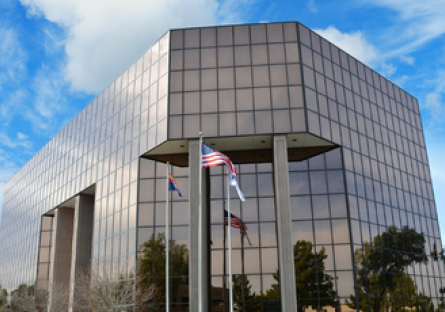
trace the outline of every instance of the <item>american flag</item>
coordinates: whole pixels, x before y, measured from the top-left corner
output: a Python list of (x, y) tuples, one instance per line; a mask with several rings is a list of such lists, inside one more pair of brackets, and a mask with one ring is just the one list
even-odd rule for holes
[[(243, 232), (247, 232), (248, 229), (246, 225), (240, 218), (233, 214), (231, 214), (231, 226), (234, 228), (240, 229)], [(227, 210), (224, 211), (225, 220), (225, 224), (227, 227), (228, 223), (228, 214)]]
[[(231, 226), (234, 228), (240, 229), (240, 232), (243, 237), (245, 236), (247, 239), (250, 246), (252, 246), (249, 236), (247, 235), (247, 231), (248, 229), (246, 225), (240, 218), (235, 215), (231, 213)], [(228, 217), (228, 211), (224, 209), (225, 224), (227, 227), (229, 222)]]
[(221, 164), (225, 164), (230, 173), (237, 175), (237, 172), (235, 167), (228, 157), (224, 154), (203, 143), (202, 146), (202, 167), (205, 168), (213, 167)]

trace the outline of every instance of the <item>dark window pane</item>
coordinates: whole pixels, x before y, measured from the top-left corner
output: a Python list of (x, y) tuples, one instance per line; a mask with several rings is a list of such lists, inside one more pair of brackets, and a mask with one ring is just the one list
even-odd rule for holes
[[(272, 198), (261, 198), (259, 201), (259, 215), (260, 221), (275, 221), (275, 212), (274, 199)], [(261, 192), (260, 195), (262, 195)]]
[(216, 49), (214, 48), (211, 48), (207, 49), (201, 49), (201, 67), (204, 68), (209, 68), (216, 67)]
[(289, 63), (295, 63), (300, 62), (299, 55), (298, 43), (286, 43), (285, 46), (286, 57), (286, 61)]
[(332, 226), (334, 242), (335, 244), (342, 243), (349, 243), (350, 239), (349, 238), (349, 230), (348, 223), (346, 219), (342, 220), (332, 220)]
[(232, 45), (232, 27), (218, 27), (217, 30), (217, 42), (218, 46), (227, 45)]
[(300, 24), (299, 25), (299, 32), (300, 40), (301, 42), (309, 47), (311, 46), (311, 44), (310, 31), (305, 27)]
[(199, 115), (186, 115), (188, 116), (184, 116), (184, 137), (196, 137), (200, 130)]
[(283, 87), (274, 87), (276, 88), (271, 88), (272, 94), (272, 105), (274, 109), (279, 108), (289, 108), (288, 89), (289, 88)]
[(312, 202), (314, 218), (329, 218), (330, 215), (329, 212), (328, 196), (324, 195), (325, 196), (312, 196)]
[[(257, 201), (254, 197), (254, 199), (246, 199), (246, 201), (242, 202), (242, 218), (244, 222), (258, 222), (258, 212)], [(244, 193), (244, 188), (242, 185), (242, 189)]]
[(271, 42), (283, 42), (283, 33), (282, 24), (280, 23), (274, 23), (272, 24), (267, 24), (267, 31), (268, 41)]
[(251, 67), (240, 67), (236, 68), (236, 88), (240, 88), (251, 87), (252, 85), (252, 78)]
[[(171, 51), (171, 70), (175, 70), (182, 69), (183, 67), (183, 51), (181, 50), (173, 50), (175, 51)], [(148, 76), (146, 79), (148, 80)], [(149, 72), (148, 70), (147, 73)], [(144, 79), (145, 81), (145, 76)]]
[(208, 92), (202, 92), (201, 95), (202, 105), (201, 110), (203, 113), (212, 112), (217, 112), (217, 92), (215, 91), (212, 91)]
[(296, 197), (291, 197), (291, 204), (292, 218), (293, 220), (304, 219), (311, 219), (312, 217), (311, 200), (309, 196), (300, 196)]
[(306, 47), (305, 46), (301, 46), (301, 50), (302, 60), (303, 64), (304, 64), (310, 67), (311, 68), (313, 68), (312, 51)]
[(315, 240), (317, 244), (331, 244), (332, 242), (332, 238), (330, 221), (314, 221), (315, 233)]
[(352, 267), (350, 245), (343, 245), (339, 246), (334, 246), (335, 249), (336, 267), (337, 270), (351, 269)]
[(268, 63), (267, 52), (267, 46), (265, 45), (254, 45), (256, 46), (251, 46), (252, 52), (252, 64), (255, 65), (266, 64)]
[(199, 37), (199, 29), (188, 29), (184, 31), (185, 33), (185, 37), (184, 44), (185, 48), (199, 47), (200, 42)]
[(293, 244), (294, 244), (299, 241), (313, 242), (313, 228), (312, 221), (294, 221), (293, 224)]
[(271, 111), (258, 111), (260, 112), (255, 112), (255, 125), (256, 133), (272, 133)]
[(236, 97), (237, 109), (238, 111), (243, 110), (252, 110), (253, 108), (252, 89), (237, 89), (236, 92)]
[(266, 29), (265, 24), (259, 24), (255, 25), (251, 25), (251, 42), (254, 43), (265, 43), (266, 41)]
[(296, 41), (297, 39), (296, 23), (284, 23), (284, 27), (285, 39), (287, 41)]
[(222, 69), (218, 69), (218, 82), (219, 88), (234, 88), (234, 73), (233, 68), (220, 68)]
[(216, 89), (217, 87), (217, 80), (216, 69), (207, 69), (201, 71), (201, 89), (204, 90)]
[(268, 46), (269, 48), (269, 60), (270, 64), (279, 63), (284, 63), (285, 61), (284, 49), (284, 45), (282, 44), (273, 44)]
[(257, 87), (265, 86), (269, 86), (270, 82), (269, 81), (269, 68), (266, 66), (254, 66), (253, 69), (254, 86)]
[(187, 114), (199, 113), (200, 109), (199, 92), (187, 92), (185, 93), (184, 94), (184, 113)]
[(139, 187), (139, 201), (142, 202), (153, 201), (154, 199), (154, 180), (140, 180)]
[(304, 107), (303, 96), (301, 87), (289, 87), (290, 101), (290, 106), (293, 107), (300, 108)]
[(250, 65), (251, 63), (250, 51), (250, 47), (248, 46), (236, 46), (235, 49), (235, 64), (236, 66), (245, 65)]
[(309, 182), (308, 173), (306, 172), (291, 172), (289, 173), (290, 193), (292, 195), (300, 195), (309, 194)]
[(288, 73), (289, 84), (301, 84), (301, 67), (297, 64), (290, 64), (292, 65), (287, 65), (287, 75)]
[(184, 91), (192, 91), (199, 90), (199, 71), (197, 70), (192, 70), (188, 71), (185, 71), (184, 74)]
[(138, 213), (138, 226), (154, 226), (154, 219), (153, 204), (139, 204)]
[(182, 91), (183, 87), (182, 86), (182, 72), (171, 72), (170, 75), (170, 90), (171, 92)]
[(236, 26), (234, 27), (235, 45), (244, 44), (249, 44), (250, 40), (249, 30), (249, 26), (247, 25), (239, 25), (241, 26)]
[(265, 109), (269, 109), (271, 108), (270, 97), (270, 89), (268, 88), (255, 88), (254, 91), (254, 98), (255, 108), (256, 110)]
[(184, 53), (184, 68), (186, 69), (190, 69), (199, 68), (199, 58), (200, 60), (199, 53), (199, 49), (191, 49), (189, 50), (185, 50)]
[(277, 245), (276, 233), (276, 229), (275, 222), (261, 222), (260, 225), (260, 232), (261, 238), (260, 236), (261, 242), (261, 247), (272, 247)]
[(258, 188), (259, 196), (274, 196), (273, 179), (272, 174), (258, 174)]
[(343, 171), (328, 171), (327, 176), (328, 174), (328, 178), (329, 192), (332, 193), (342, 193), (345, 191), (344, 186), (344, 184)]
[[(340, 217), (346, 217), (347, 213), (346, 200), (344, 195), (330, 195), (329, 198), (330, 199), (331, 215), (333, 218)], [(356, 217), (358, 216), (353, 216)]]
[(229, 66), (233, 66), (233, 48), (231, 47), (221, 47), (223, 48), (218, 48), (218, 66), (223, 67)]
[(327, 193), (326, 176), (326, 172), (322, 171), (318, 172), (310, 172), (311, 182), (311, 188), (312, 194), (323, 194)]
[(214, 46), (216, 45), (216, 28), (202, 28), (201, 31), (201, 47), (205, 47)]
[(283, 133), (290, 132), (290, 118), (289, 120), (290, 115), (290, 111), (288, 110), (275, 110), (274, 112), (273, 110), (274, 124), (274, 133), (278, 133), (282, 132)]
[(220, 91), (218, 92), (219, 98), (219, 111), (235, 111), (235, 97), (234, 90), (223, 90), (225, 91)]
[(287, 84), (286, 73), (286, 67), (283, 65), (271, 65), (270, 67), (271, 85), (285, 85)]
[(218, 135), (218, 131), (217, 114), (203, 114), (202, 116), (201, 114), (202, 124), (202, 130), (206, 135), (207, 136), (216, 136)]
[(254, 117), (253, 112), (246, 112), (242, 113), (238, 113), (237, 115), (238, 133), (239, 135), (254, 134)]
[[(171, 38), (171, 48), (174, 49), (179, 49), (183, 48), (183, 30), (172, 30), (170, 34)], [(146, 65), (146, 62), (144, 62), (144, 65)]]
[(235, 135), (236, 133), (236, 120), (235, 115), (234, 113), (231, 113), (227, 114), (219, 114), (220, 123), (219, 121), (220, 129), (220, 134), (221, 136), (228, 135)]

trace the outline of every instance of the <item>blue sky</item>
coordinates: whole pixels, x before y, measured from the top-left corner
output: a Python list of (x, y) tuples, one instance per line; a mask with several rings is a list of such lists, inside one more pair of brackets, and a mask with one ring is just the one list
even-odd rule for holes
[(4, 183), (68, 122), (169, 28), (222, 24), (267, 22), (296, 20), (313, 29), (412, 94), (419, 100), (442, 230), (445, 234), (445, 164), (442, 158), (445, 153), (444, 140), (445, 130), (445, 7), (442, 0), (338, 0), (334, 1), (306, 0), (258, 1), (252, 0), (126, 0), (0, 0), (0, 207), (2, 203)]

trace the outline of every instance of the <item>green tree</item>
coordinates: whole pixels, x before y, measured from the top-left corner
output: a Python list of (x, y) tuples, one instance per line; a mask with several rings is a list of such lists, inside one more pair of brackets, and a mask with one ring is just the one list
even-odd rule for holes
[[(235, 310), (239, 312), (257, 312), (255, 311), (261, 312), (261, 297), (257, 296), (255, 292), (252, 292), (252, 286), (249, 279), (246, 275), (235, 275), (232, 277), (233, 285), (233, 293), (235, 306)], [(242, 303), (244, 300), (244, 304)]]
[[(397, 305), (393, 299), (400, 286), (401, 279), (403, 279), (403, 272), (410, 266), (416, 263), (427, 263), (427, 257), (425, 251), (425, 240), (424, 235), (406, 226), (401, 229), (392, 226), (385, 232), (374, 237), (372, 241), (363, 243), (363, 247), (356, 250), (354, 254), (357, 270), (357, 288), (359, 298), (367, 296), (369, 298), (369, 302), (359, 299), (360, 310), (368, 309), (377, 312), (383, 311), (385, 305)], [(357, 310), (355, 294), (351, 294), (347, 302), (348, 306)], [(390, 299), (385, 301), (388, 296)]]
[[(297, 300), (298, 312), (303, 312), (310, 307), (316, 310), (320, 310), (326, 306), (330, 306), (334, 307), (336, 302), (337, 294), (334, 288), (334, 279), (331, 275), (324, 273), (325, 267), (324, 261), (328, 258), (325, 248), (321, 248), (319, 252), (314, 253), (312, 243), (308, 241), (300, 240), (293, 246)], [(273, 276), (278, 283), (272, 285), (271, 289), (266, 291), (266, 297), (270, 300), (280, 300), (279, 269)], [(310, 300), (299, 300), (303, 298)]]
[(4, 311), (4, 309), (7, 305), (8, 293), (6, 289), (3, 289), (1, 283), (0, 286), (0, 311)]
[[(142, 290), (155, 288), (152, 300), (154, 303), (161, 304), (165, 303), (165, 256), (166, 242), (164, 233), (158, 233), (156, 237), (152, 235), (149, 240), (145, 241), (139, 251), (144, 253), (138, 257), (137, 287)], [(170, 264), (171, 269), (170, 274), (171, 278), (170, 280), (171, 290), (170, 295), (173, 303), (176, 299), (175, 295), (179, 292), (180, 285), (188, 285), (189, 253), (186, 244), (178, 244), (172, 239), (169, 244), (171, 249)], [(148, 308), (140, 311), (164, 311), (166, 307), (160, 306), (156, 308)]]

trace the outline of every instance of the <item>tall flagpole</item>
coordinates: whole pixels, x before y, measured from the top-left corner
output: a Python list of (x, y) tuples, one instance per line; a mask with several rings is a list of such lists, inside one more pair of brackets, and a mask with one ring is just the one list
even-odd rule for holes
[(166, 241), (166, 258), (165, 256), (166, 261), (165, 266), (166, 266), (165, 270), (166, 274), (166, 286), (165, 290), (166, 294), (166, 312), (170, 312), (170, 308), (169, 287), (169, 270), (170, 267), (169, 262), (169, 245), (170, 237), (169, 239), (170, 234), (169, 225), (170, 221), (169, 196), (169, 181), (170, 165), (168, 161), (167, 162), (167, 172), (166, 199), (166, 237), (165, 235)]
[(199, 134), (199, 175), (198, 180), (199, 186), (198, 184), (199, 192), (199, 204), (198, 235), (198, 249), (199, 247), (198, 256), (198, 294), (199, 302), (198, 306), (199, 312), (204, 312), (203, 302), (202, 298), (203, 294), (203, 279), (202, 281), (203, 274), (202, 269), (203, 271), (203, 263), (202, 265), (203, 257), (203, 244), (202, 239), (203, 235), (202, 232), (203, 224), (202, 201), (202, 131)]
[(227, 169), (229, 174), (228, 173), (227, 180), (227, 197), (228, 219), (228, 229), (229, 253), (229, 290), (230, 308), (230, 312), (233, 312), (233, 288), (232, 267), (232, 234), (231, 236), (232, 231), (231, 228), (232, 224), (231, 219), (230, 198), (230, 174), (229, 169)]
[(227, 286), (227, 282), (226, 253), (226, 239), (227, 235), (226, 234), (225, 215), (225, 201), (223, 201), (223, 288), (224, 308), (224, 312), (228, 311), (228, 305), (226, 288)]

